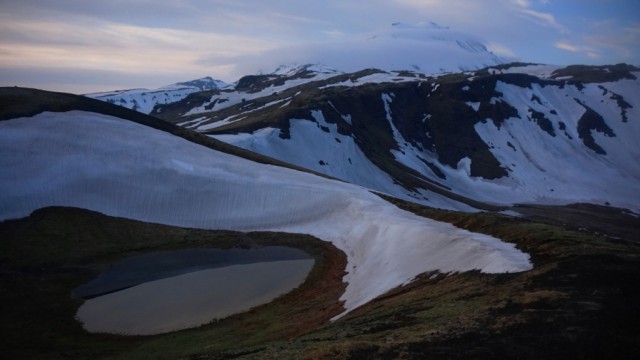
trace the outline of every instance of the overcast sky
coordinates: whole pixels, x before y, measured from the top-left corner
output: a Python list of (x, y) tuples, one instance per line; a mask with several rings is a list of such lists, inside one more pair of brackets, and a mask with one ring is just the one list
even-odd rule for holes
[(398, 21), (411, 24), (432, 21), (479, 38), (496, 54), (526, 61), (553, 64), (609, 64), (623, 62), (640, 65), (640, 0), (328, 0), (322, 1), (244, 0), (0, 0), (0, 86), (16, 85), (77, 93), (139, 87), (151, 88), (206, 76), (232, 82), (247, 73), (270, 72), (265, 66), (267, 57), (278, 53), (283, 54), (301, 45), (318, 49), (361, 37), (388, 27)]

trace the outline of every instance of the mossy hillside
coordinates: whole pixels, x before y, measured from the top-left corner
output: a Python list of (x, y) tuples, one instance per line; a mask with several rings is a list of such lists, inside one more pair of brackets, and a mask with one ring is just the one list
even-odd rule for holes
[[(85, 210), (64, 208), (48, 208), (36, 211), (29, 218), (0, 222), (0, 283), (3, 290), (0, 295), (3, 312), (0, 324), (0, 335), (3, 339), (0, 346), (3, 357), (15, 359), (106, 358), (141, 359), (179, 358), (204, 352), (215, 353), (254, 346), (303, 334), (326, 322), (341, 311), (341, 303), (338, 299), (344, 290), (342, 279), (346, 257), (331, 245), (306, 235), (275, 233), (242, 233), (226, 231), (209, 231), (179, 228), (109, 217)], [(122, 336), (86, 333), (74, 318), (81, 301), (70, 298), (71, 290), (94, 277), (110, 264), (125, 257), (151, 252), (203, 247), (211, 248), (256, 247), (269, 245), (283, 245), (299, 248), (314, 256), (316, 264), (303, 285), (271, 303), (202, 327), (156, 336)]]

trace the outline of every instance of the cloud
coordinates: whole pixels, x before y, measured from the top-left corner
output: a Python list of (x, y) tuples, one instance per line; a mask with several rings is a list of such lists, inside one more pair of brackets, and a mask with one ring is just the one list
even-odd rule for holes
[(486, 45), (489, 51), (490, 51), (494, 53), (499, 56), (509, 58), (518, 59), (519, 57), (513, 50), (506, 46), (502, 44), (494, 42), (488, 42)]
[(601, 56), (600, 52), (596, 49), (592, 47), (584, 45), (570, 43), (566, 41), (560, 41), (555, 43), (555, 47), (559, 49), (574, 53), (581, 53), (592, 59), (599, 59)]
[(151, 28), (107, 22), (95, 22), (89, 30), (83, 24), (42, 21), (18, 21), (5, 18), (0, 23), (0, 34), (4, 35), (0, 47), (0, 63), (4, 68), (30, 66), (36, 68), (45, 65), (49, 68), (59, 68), (98, 69), (132, 73), (153, 69), (170, 73), (178, 73), (187, 69), (197, 69), (206, 74), (213, 70), (221, 73), (228, 72), (228, 64), (222, 63), (216, 67), (211, 64), (206, 68), (199, 64), (198, 60), (204, 57), (234, 58), (253, 55), (282, 45), (251, 37), (161, 28)]
[(617, 21), (610, 19), (588, 22), (580, 32), (575, 34), (569, 38), (565, 38), (556, 42), (553, 46), (567, 52), (584, 56), (588, 59), (604, 63), (628, 62), (634, 64), (640, 63), (640, 57), (638, 44), (640, 44), (640, 24), (634, 24), (630, 26), (626, 26)]
[(640, 24), (637, 23), (630, 26), (623, 27), (613, 20), (594, 22), (589, 26), (593, 29), (583, 36), (583, 40), (586, 45), (592, 48), (601, 49), (601, 53), (607, 53), (612, 57), (618, 58), (621, 61), (630, 62), (636, 64), (640, 64), (640, 55), (638, 54), (640, 47)]
[(548, 27), (557, 30), (561, 32), (567, 32), (564, 26), (560, 25), (552, 14), (541, 12), (526, 8), (524, 8), (519, 10), (520, 14), (532, 21), (542, 26)]
[[(527, 19), (532, 22), (542, 26), (551, 28), (561, 32), (566, 32), (565, 27), (559, 24), (553, 14), (539, 11), (532, 9), (533, 5), (529, 0), (513, 0), (512, 2), (515, 6), (515, 11), (522, 17)], [(539, 1), (543, 5), (547, 3), (546, 1)]]
[(346, 35), (345, 33), (341, 31), (336, 29), (331, 29), (333, 30), (327, 30), (323, 31), (323, 33), (330, 37), (337, 38), (341, 38), (345, 36)]
[[(230, 82), (247, 73), (273, 70), (273, 66), (294, 61), (320, 61), (331, 58), (346, 61), (340, 52), (350, 50), (350, 42), (368, 37), (398, 21), (415, 24), (424, 21), (433, 21), (457, 30), (477, 35), (494, 54), (527, 61), (565, 64), (571, 62), (630, 62), (639, 64), (640, 23), (621, 22), (616, 18), (605, 21), (589, 21), (584, 15), (598, 16), (587, 6), (544, 0), (372, 0), (365, 2), (335, 0), (319, 1), (259, 0), (121, 0), (99, 1), (73, 0), (23, 0), (3, 2), (0, 14), (0, 70), (20, 69), (23, 76), (27, 77), (31, 68), (33, 75), (47, 69), (65, 72), (77, 69), (86, 77), (94, 71), (98, 83), (103, 79), (101, 71), (110, 71), (110, 77), (122, 79), (121, 85), (130, 77), (132, 87), (153, 87), (190, 78), (211, 75)], [(630, 0), (619, 0), (628, 5), (616, 7), (618, 13), (631, 13), (638, 5)], [(158, 81), (136, 75), (157, 74)], [(406, 56), (417, 58), (425, 55), (417, 51)], [(367, 55), (350, 52), (361, 59)]]
[(471, 0), (391, 0), (394, 4), (404, 7), (427, 20), (432, 20), (462, 30), (478, 34), (488, 40), (504, 44), (514, 49), (520, 44), (531, 39), (534, 33), (537, 38), (548, 38), (566, 32), (566, 28), (560, 23), (552, 13), (541, 11), (536, 8), (540, 5), (539, 1), (525, 0), (487, 0), (483, 1)]
[[(273, 71), (280, 64), (291, 64), (321, 63), (346, 72), (361, 70), (367, 68), (376, 68), (386, 70), (417, 70), (429, 73), (474, 69), (501, 63), (502, 59), (487, 51), (484, 45), (473, 36), (469, 34), (441, 27), (431, 23), (423, 23), (416, 25), (398, 23), (377, 31), (319, 44), (299, 44), (264, 52), (257, 58), (237, 58), (237, 71), (245, 74), (256, 68), (266, 73)], [(495, 48), (510, 55), (514, 55), (507, 47), (495, 44)]]
[(561, 42), (563, 41), (556, 43), (555, 46), (560, 49), (572, 52), (579, 52), (581, 51), (579, 46), (571, 44), (567, 42)]
[(62, 68), (50, 68), (41, 66), (37, 68), (27, 67), (20, 67), (8, 69), (0, 68), (1, 86), (11, 86), (15, 85), (49, 90), (83, 94), (94, 92), (145, 87), (144, 84), (151, 84), (151, 87), (158, 87), (184, 80), (197, 78), (202, 75), (190, 73), (189, 69), (177, 75), (151, 69), (145, 72), (129, 73), (124, 73), (117, 71), (94, 69)]
[(531, 5), (531, 3), (527, 0), (514, 0), (513, 2), (517, 5), (521, 7), (530, 7)]

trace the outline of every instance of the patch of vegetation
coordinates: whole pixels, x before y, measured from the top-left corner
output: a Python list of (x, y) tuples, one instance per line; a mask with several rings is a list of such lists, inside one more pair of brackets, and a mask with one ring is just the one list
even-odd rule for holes
[(612, 82), (626, 79), (635, 80), (636, 76), (632, 72), (640, 71), (640, 68), (622, 63), (621, 64), (600, 66), (578, 65), (573, 65), (554, 71), (551, 76), (553, 78), (561, 78), (568, 77), (569, 82), (597, 83)]
[[(347, 258), (332, 245), (307, 235), (262, 232), (244, 233), (225, 231), (210, 231), (180, 228), (110, 217), (98, 213), (77, 209), (56, 207), (36, 211), (29, 218), (0, 222), (0, 302), (3, 313), (0, 323), (0, 354), (6, 359), (169, 359), (184, 358), (204, 353), (215, 354), (260, 347), (275, 341), (282, 341), (304, 334), (326, 322), (343, 310), (339, 298), (345, 286), (342, 280)], [(86, 333), (73, 318), (82, 301), (71, 298), (70, 293), (75, 287), (92, 279), (110, 264), (124, 257), (151, 252), (203, 247), (209, 248), (260, 247), (271, 245), (291, 246), (304, 250), (315, 258), (316, 263), (304, 284), (273, 302), (201, 327), (156, 336), (123, 336)]]
[(640, 232), (640, 219), (637, 215), (633, 215), (630, 211), (603, 205), (583, 203), (562, 206), (546, 205), (522, 204), (514, 206), (513, 210), (524, 215), (531, 220), (556, 225), (576, 231), (596, 233), (607, 237), (611, 240), (621, 240), (633, 242), (640, 242), (638, 235)]

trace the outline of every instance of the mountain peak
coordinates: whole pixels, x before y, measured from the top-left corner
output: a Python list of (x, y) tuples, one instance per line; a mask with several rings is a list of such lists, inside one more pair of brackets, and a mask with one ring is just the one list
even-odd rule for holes
[(332, 67), (322, 64), (308, 64), (300, 65), (296, 63), (290, 64), (283, 64), (278, 66), (271, 74), (276, 75), (283, 75), (290, 76), (304, 72), (310, 72), (320, 74), (336, 74), (341, 72)]
[(202, 91), (207, 90), (211, 90), (227, 88), (231, 85), (223, 81), (215, 79), (209, 76), (205, 77), (201, 78), (184, 82), (180, 82), (162, 87), (161, 89), (171, 89), (185, 87), (193, 87), (197, 88)]

